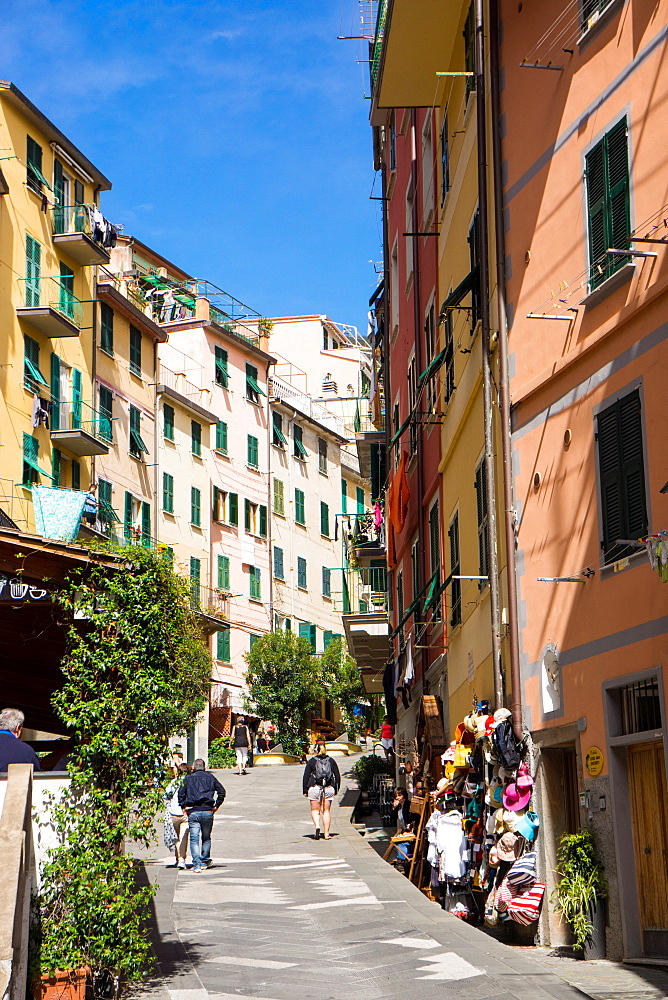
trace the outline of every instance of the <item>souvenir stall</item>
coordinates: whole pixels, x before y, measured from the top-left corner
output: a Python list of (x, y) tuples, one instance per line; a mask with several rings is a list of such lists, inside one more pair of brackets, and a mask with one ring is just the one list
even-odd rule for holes
[(483, 922), (490, 927), (505, 921), (528, 925), (538, 920), (545, 887), (537, 878), (534, 844), (540, 825), (539, 817), (531, 808), (533, 789), (531, 742), (528, 737), (518, 742), (513, 731), (510, 710), (503, 708), (492, 714), (487, 701), (480, 701), (455, 730), (453, 740), (440, 758), (443, 776), (437, 781), (435, 790), (427, 796), (416, 839), (410, 878), (429, 896), (454, 915), (474, 924)]

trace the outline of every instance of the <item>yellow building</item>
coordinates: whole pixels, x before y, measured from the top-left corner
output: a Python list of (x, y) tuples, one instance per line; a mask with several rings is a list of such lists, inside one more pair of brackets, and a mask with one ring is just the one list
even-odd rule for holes
[(115, 231), (99, 212), (99, 192), (111, 189), (109, 180), (12, 84), (0, 81), (0, 214), (0, 262), (0, 321), (3, 332), (0, 349), (2, 475), (0, 505), (11, 520), (23, 530), (35, 530), (31, 489), (32, 484), (88, 489), (94, 458), (109, 451), (101, 435), (94, 390), (96, 360), (93, 350), (95, 267), (107, 263)]

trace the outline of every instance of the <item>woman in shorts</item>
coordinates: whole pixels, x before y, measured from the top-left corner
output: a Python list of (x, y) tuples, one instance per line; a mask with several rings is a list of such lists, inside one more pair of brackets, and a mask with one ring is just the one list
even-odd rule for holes
[(330, 839), (331, 807), (331, 801), (340, 788), (340, 773), (335, 760), (326, 753), (326, 747), (324, 742), (318, 742), (315, 748), (315, 755), (307, 762), (303, 776), (303, 795), (309, 799), (312, 820), (315, 828), (315, 840), (320, 839), (320, 818), (322, 817), (324, 839)]
[(389, 723), (387, 715), (386, 717), (385, 715), (381, 729), (381, 744), (385, 754), (386, 760), (389, 764), (394, 756), (394, 735), (393, 726)]

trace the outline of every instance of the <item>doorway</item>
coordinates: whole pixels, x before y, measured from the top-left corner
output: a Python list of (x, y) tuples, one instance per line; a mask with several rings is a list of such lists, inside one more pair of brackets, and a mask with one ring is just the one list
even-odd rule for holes
[(640, 919), (644, 954), (649, 957), (668, 957), (668, 894), (665, 889), (668, 884), (668, 792), (666, 780), (663, 740), (628, 747), (628, 773)]

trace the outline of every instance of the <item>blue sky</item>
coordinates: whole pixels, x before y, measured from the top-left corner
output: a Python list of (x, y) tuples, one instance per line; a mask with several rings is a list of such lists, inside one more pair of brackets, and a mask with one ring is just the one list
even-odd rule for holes
[(265, 315), (327, 313), (335, 320), (358, 325), (364, 333), (367, 303), (377, 281), (373, 264), (381, 257), (380, 204), (369, 200), (373, 178), (369, 101), (364, 99), (367, 66), (356, 65), (361, 43), (336, 41), (338, 33), (349, 34), (356, 0), (266, 2), (117, 0), (112, 4), (89, 0), (4, 0), (0, 41), (0, 77), (11, 80), (112, 180), (113, 190), (102, 197), (105, 215), (191, 273), (210, 280)]

